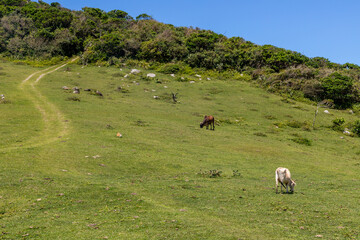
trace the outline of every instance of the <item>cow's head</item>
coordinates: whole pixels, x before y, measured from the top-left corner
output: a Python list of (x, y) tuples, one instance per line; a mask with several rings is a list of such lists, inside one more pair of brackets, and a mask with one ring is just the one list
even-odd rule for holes
[(290, 181), (290, 191), (293, 192), (294, 192), (294, 188), (296, 184), (295, 181), (291, 180)]

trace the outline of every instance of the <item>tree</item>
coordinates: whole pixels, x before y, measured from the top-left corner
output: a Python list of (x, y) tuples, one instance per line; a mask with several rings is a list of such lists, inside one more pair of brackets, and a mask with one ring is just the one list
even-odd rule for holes
[(136, 17), (136, 20), (153, 20), (153, 18), (147, 14), (143, 13), (144, 14), (141, 14)]
[(127, 12), (119, 10), (112, 10), (107, 13), (110, 18), (116, 18), (130, 20), (134, 19), (127, 13)]
[(327, 77), (322, 79), (321, 83), (324, 93), (323, 99), (333, 99), (334, 103), (337, 108), (346, 108), (352, 106), (357, 97), (358, 92), (353, 89), (353, 79), (347, 76), (341, 74), (336, 71)]

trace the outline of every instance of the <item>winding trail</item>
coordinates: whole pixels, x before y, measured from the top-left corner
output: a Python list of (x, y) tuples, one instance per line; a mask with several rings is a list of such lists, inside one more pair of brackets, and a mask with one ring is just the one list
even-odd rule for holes
[(63, 113), (43, 95), (41, 93), (36, 87), (36, 86), (40, 81), (43, 77), (56, 71), (64, 67), (68, 64), (78, 59), (77, 57), (62, 65), (58, 65), (52, 66), (43, 70), (33, 73), (20, 83), (19, 88), (23, 93), (25, 97), (31, 101), (35, 107), (41, 114), (43, 122), (43, 125), (40, 131), (36, 135), (29, 139), (20, 143), (14, 143), (7, 147), (0, 149), (1, 152), (5, 152), (18, 149), (26, 148), (30, 148), (37, 147), (49, 144), (58, 140), (66, 136), (69, 132), (69, 125), (65, 118)]

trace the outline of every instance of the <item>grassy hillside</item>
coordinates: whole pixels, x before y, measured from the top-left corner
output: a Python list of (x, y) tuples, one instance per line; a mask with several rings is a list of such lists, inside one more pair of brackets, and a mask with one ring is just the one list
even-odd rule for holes
[[(229, 79), (188, 76), (178, 76), (156, 73), (155, 80), (145, 77), (151, 71), (141, 69), (140, 75), (129, 74), (131, 69), (123, 68), (68, 65), (54, 71), (59, 65), (46, 69), (2, 62), (0, 70), (0, 94), (5, 94), (7, 102), (0, 104), (0, 180), (0, 239), (305, 239), (320, 237), (324, 239), (359, 239), (359, 179), (360, 163), (359, 138), (347, 136), (330, 128), (334, 119), (343, 117), (347, 123), (357, 120), (357, 115), (349, 112), (329, 109), (330, 114), (325, 114), (321, 108), (313, 130), (312, 123), (316, 107), (270, 94), (248, 82)], [(274, 171), (279, 166), (288, 167), (297, 183), (294, 194), (275, 194)], [(217, 122), (215, 131), (200, 129), (199, 124), (207, 113), (214, 115)], [(70, 90), (62, 90), (63, 86), (82, 88), (78, 96)], [(89, 88), (103, 92), (103, 98), (83, 90)], [(221, 170), (220, 176), (212, 177), (208, 170)], [(178, 93), (178, 103), (172, 103), (171, 92)], [(115, 137), (118, 131), (122, 134), (122, 138)]]

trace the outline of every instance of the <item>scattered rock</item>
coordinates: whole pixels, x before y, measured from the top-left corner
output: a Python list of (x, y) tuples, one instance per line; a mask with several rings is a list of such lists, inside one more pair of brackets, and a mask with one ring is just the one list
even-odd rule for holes
[(128, 74), (127, 74), (123, 77), (126, 78), (128, 77)]
[(344, 129), (343, 134), (350, 135), (351, 135), (351, 132), (347, 129), (345, 127), (345, 131)]
[(211, 80), (208, 76), (207, 80)]
[(132, 69), (130, 73), (132, 74), (136, 74), (140, 73), (140, 70), (136, 69)]
[(192, 83), (190, 84), (195, 83), (195, 81), (191, 81), (188, 83)]
[(164, 88), (169, 88), (166, 86), (164, 86)]
[(351, 114), (354, 114), (353, 110), (349, 110), (350, 115)]
[(147, 77), (153, 78), (157, 76), (153, 73), (149, 73), (148, 72)]
[(171, 77), (175, 77), (175, 74), (170, 74)]
[(154, 99), (159, 99), (159, 96), (153, 96)]
[(324, 110), (324, 113), (329, 114), (329, 111), (328, 110)]
[(324, 237), (323, 236), (323, 235), (318, 234), (320, 235), (315, 235), (315, 237), (320, 238)]
[(185, 209), (181, 209), (178, 211), (182, 212), (186, 212), (187, 210)]
[(66, 86), (63, 86), (62, 89), (65, 90), (70, 90), (70, 88)]
[(195, 76), (199, 78), (201, 78), (201, 75), (197, 74)]

